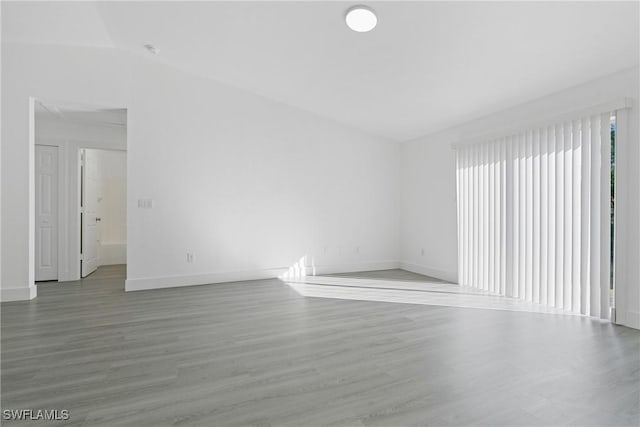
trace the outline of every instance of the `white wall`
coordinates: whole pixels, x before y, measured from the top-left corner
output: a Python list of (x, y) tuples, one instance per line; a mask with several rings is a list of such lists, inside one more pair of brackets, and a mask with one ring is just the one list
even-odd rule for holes
[[(617, 318), (620, 323), (640, 328), (640, 228), (640, 194), (638, 190), (640, 179), (639, 121), (639, 82), (640, 70), (636, 67), (537, 100), (439, 133), (403, 143), (401, 156), (403, 200), (402, 205), (402, 263), (406, 268), (451, 280), (457, 277), (457, 240), (456, 217), (455, 157), (451, 144), (529, 124), (535, 121), (548, 119), (572, 111), (624, 97), (633, 97), (633, 108), (629, 110), (628, 137), (624, 142), (619, 139), (617, 147), (617, 222), (620, 244), (618, 251), (617, 278)], [(425, 248), (425, 257), (420, 255), (421, 248)]]
[(99, 237), (98, 256), (100, 265), (126, 264), (126, 152), (111, 150), (94, 150), (97, 162), (98, 172), (98, 201), (97, 216), (101, 218), (99, 225)]
[[(33, 147), (29, 145), (28, 97), (100, 106), (128, 108), (127, 219), (128, 289), (274, 276), (306, 254), (327, 271), (397, 267), (399, 224), (399, 178), (397, 145), (295, 109), (144, 59), (110, 49), (3, 44), (2, 103), (2, 230), (2, 293), (22, 300), (34, 295), (32, 258), (34, 219), (30, 209), (33, 205)], [(153, 209), (137, 209), (139, 198), (153, 198)], [(195, 252), (195, 264), (186, 263), (186, 251)]]
[(455, 171), (455, 159), (454, 152), (448, 143), (432, 142), (415, 142), (403, 144), (401, 161), (402, 179), (402, 207), (401, 222), (402, 226), (401, 251), (402, 268), (453, 282), (457, 282), (457, 231)]
[(2, 48), (2, 221), (2, 262), (1, 299), (27, 299), (35, 296), (33, 259), (34, 253), (34, 168), (34, 144), (29, 140), (31, 133), (29, 122), (30, 96), (49, 101), (59, 100), (99, 106), (125, 106), (129, 100), (130, 72), (121, 53), (108, 49), (74, 48), (56, 48), (49, 46), (14, 45), (3, 43)]
[[(305, 255), (325, 271), (372, 269), (397, 265), (398, 237), (398, 149), (396, 145), (283, 105), (163, 66), (141, 60), (134, 69), (135, 93), (129, 113), (129, 206), (136, 206), (139, 198), (153, 198), (154, 209), (130, 209), (128, 221), (128, 288), (196, 283), (271, 276), (288, 268)], [(195, 264), (186, 263), (187, 251), (195, 253)]]

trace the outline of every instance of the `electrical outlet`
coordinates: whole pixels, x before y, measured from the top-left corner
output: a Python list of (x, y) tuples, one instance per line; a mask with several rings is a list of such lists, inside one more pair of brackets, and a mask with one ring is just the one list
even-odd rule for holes
[(186, 261), (191, 264), (195, 263), (195, 254), (191, 252), (187, 252), (186, 257)]
[(355, 248), (355, 251), (358, 255), (360, 252), (360, 246), (358, 246)]
[(425, 251), (423, 247), (421, 250), (421, 256), (424, 256), (425, 255)]

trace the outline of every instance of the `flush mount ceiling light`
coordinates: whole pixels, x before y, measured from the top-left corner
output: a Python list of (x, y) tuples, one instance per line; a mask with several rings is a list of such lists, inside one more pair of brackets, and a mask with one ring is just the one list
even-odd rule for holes
[(348, 9), (345, 18), (346, 23), (351, 30), (358, 32), (367, 32), (372, 30), (377, 24), (377, 17), (374, 11), (370, 7), (362, 5), (357, 5)]
[(146, 50), (152, 54), (156, 55), (160, 53), (159, 52), (160, 50), (158, 48), (151, 44), (145, 44), (144, 47)]

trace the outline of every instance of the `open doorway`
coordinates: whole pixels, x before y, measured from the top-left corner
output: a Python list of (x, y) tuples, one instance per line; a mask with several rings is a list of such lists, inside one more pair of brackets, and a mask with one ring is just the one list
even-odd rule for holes
[(80, 203), (81, 219), (80, 224), (81, 246), (81, 277), (83, 278), (94, 272), (99, 266), (114, 265), (122, 265), (126, 263), (126, 152), (116, 150), (82, 149), (80, 155), (80, 170), (81, 180)]
[(126, 109), (89, 106), (58, 102), (47, 102), (36, 100), (34, 104), (34, 179), (35, 195), (34, 270), (36, 282), (56, 281), (61, 282), (78, 280), (90, 274), (103, 265), (124, 265), (126, 261)]

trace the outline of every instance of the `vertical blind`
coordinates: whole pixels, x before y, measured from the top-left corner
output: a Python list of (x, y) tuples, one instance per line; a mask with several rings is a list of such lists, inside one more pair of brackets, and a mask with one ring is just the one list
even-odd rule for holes
[(484, 142), (457, 147), (458, 265), (460, 284), (573, 312), (604, 318), (609, 318), (610, 246), (611, 149), (610, 112), (548, 125)]

